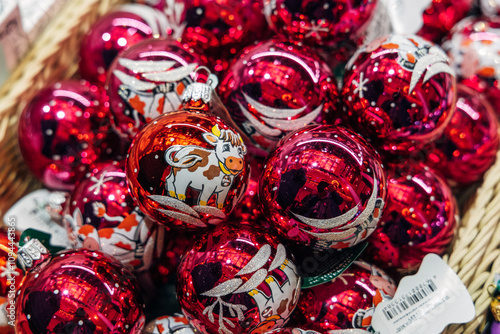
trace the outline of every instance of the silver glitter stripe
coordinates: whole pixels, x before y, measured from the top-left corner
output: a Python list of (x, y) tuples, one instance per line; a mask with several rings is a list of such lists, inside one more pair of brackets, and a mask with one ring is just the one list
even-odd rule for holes
[(134, 60), (123, 58), (118, 58), (119, 64), (132, 71), (135, 73), (156, 72), (159, 71), (167, 71), (176, 64), (176, 61), (168, 60), (159, 61), (147, 60)]
[(247, 95), (247, 94), (243, 93), (245, 100), (251, 105), (260, 113), (266, 117), (272, 118), (285, 119), (290, 118), (288, 117), (293, 117), (303, 112), (307, 107), (307, 105), (303, 107), (295, 109), (280, 109), (267, 106), (259, 102)]
[(227, 295), (232, 293), (243, 283), (242, 279), (238, 278), (234, 278), (234, 279), (229, 280), (222, 283), (216, 286), (210, 290), (201, 294), (202, 296), (213, 297), (219, 297)]
[(191, 215), (197, 218), (200, 218), (200, 215), (188, 205), (181, 201), (172, 197), (167, 196), (155, 195), (149, 195), (148, 198), (158, 203), (178, 210)]
[(223, 219), (213, 218), (212, 219), (208, 219), (208, 224), (215, 225), (217, 225), (224, 221)]
[(297, 130), (309, 124), (315, 120), (318, 116), (322, 110), (324, 104), (322, 104), (311, 112), (304, 116), (300, 118), (293, 120), (282, 120), (263, 117), (262, 118), (267, 124), (275, 128), (279, 129), (283, 131), (292, 131)]
[(198, 212), (201, 213), (209, 214), (216, 217), (223, 219), (226, 219), (227, 216), (226, 215), (223, 211), (218, 209), (214, 207), (208, 206), (193, 206), (193, 209)]
[(261, 133), (268, 136), (272, 136), (276, 137), (281, 136), (282, 132), (279, 130), (271, 128), (259, 122), (239, 101), (237, 101), (238, 104), (240, 109), (244, 115), (253, 126)]
[(277, 251), (276, 252), (275, 257), (272, 262), (269, 268), (269, 272), (270, 272), (279, 267), (285, 261), (286, 257), (286, 250), (284, 246), (280, 243), (277, 247)]
[(156, 84), (155, 83), (145, 82), (139, 80), (134, 77), (128, 75), (121, 71), (117, 70), (116, 69), (113, 73), (122, 83), (123, 84), (132, 88), (136, 90), (150, 90), (155, 88)]
[(157, 20), (163, 16), (161, 12), (153, 8), (141, 5), (133, 4), (127, 4), (119, 7), (120, 10), (132, 13), (132, 14), (137, 15), (144, 19), (149, 27), (152, 29), (153, 36), (166, 36), (166, 30), (165, 32), (159, 29)]
[(426, 74), (423, 81), (424, 83), (426, 82), (434, 76), (440, 73), (447, 73), (454, 77), (455, 77), (455, 72), (447, 63), (441, 62), (430, 66), (427, 70)]
[(373, 186), (372, 193), (366, 205), (365, 209), (356, 219), (353, 223), (348, 225), (350, 227), (356, 227), (364, 223), (373, 212), (375, 208), (375, 205), (377, 201), (378, 191), (378, 183), (376, 178), (374, 175), (374, 181)]
[(347, 239), (353, 234), (355, 233), (356, 229), (357, 228), (349, 228), (351, 229), (341, 232), (320, 233), (317, 233), (303, 230), (305, 232), (319, 239), (327, 241), (343, 241)]
[(206, 227), (207, 225), (199, 219), (196, 218), (189, 215), (178, 212), (166, 210), (158, 209), (156, 210), (170, 217), (187, 223), (196, 226), (202, 227)]
[(337, 227), (345, 224), (355, 217), (359, 210), (358, 204), (351, 209), (346, 213), (336, 217), (328, 219), (320, 219), (308, 218), (292, 212), (292, 214), (296, 217), (302, 222), (310, 226), (321, 229), (327, 229)]
[(271, 246), (268, 244), (264, 244), (254, 256), (246, 265), (245, 267), (240, 270), (237, 274), (238, 275), (242, 275), (254, 272), (257, 270), (262, 268), (266, 263), (269, 259), (271, 254)]
[(235, 295), (237, 293), (241, 293), (248, 292), (252, 290), (257, 287), (264, 281), (268, 274), (268, 271), (264, 269), (259, 269), (259, 270), (255, 272), (249, 280), (235, 291), (234, 290)]
[(411, 93), (426, 70), (428, 66), (437, 63), (445, 61), (443, 58), (435, 54), (429, 54), (417, 60), (412, 74), (409, 93)]
[(192, 64), (188, 64), (188, 65), (166, 71), (158, 72), (162, 70), (154, 70), (157, 72), (143, 73), (142, 76), (147, 79), (158, 82), (174, 82), (179, 81), (184, 78), (188, 76), (195, 70), (198, 65), (196, 63)]

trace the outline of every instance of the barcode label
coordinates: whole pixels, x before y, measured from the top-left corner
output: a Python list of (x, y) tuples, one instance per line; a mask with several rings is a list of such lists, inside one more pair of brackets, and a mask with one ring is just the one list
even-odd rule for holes
[(383, 313), (388, 321), (397, 316), (401, 313), (407, 310), (412, 306), (416, 304), (424, 299), (437, 290), (436, 284), (431, 279), (427, 279), (425, 283), (419, 285), (413, 288), (411, 292), (401, 297), (398, 302), (391, 306), (383, 309)]

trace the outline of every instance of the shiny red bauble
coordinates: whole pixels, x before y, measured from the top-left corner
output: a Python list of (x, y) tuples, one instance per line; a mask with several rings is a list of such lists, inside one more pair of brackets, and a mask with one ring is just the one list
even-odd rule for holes
[(471, 18), (463, 20), (453, 28), (450, 40), (446, 42), (445, 46), (451, 59), (452, 59), (457, 76), (461, 82), (479, 92), (484, 93), (498, 115), (500, 106), (500, 56), (498, 53), (500, 46), (500, 17), (484, 18)]
[(186, 317), (179, 315), (174, 316), (163, 316), (159, 317), (148, 323), (144, 330), (144, 334), (195, 334), (194, 330), (189, 323)]
[(75, 332), (82, 333), (116, 333), (137, 334), (142, 333), (145, 318), (143, 313), (144, 309), (136, 278), (115, 259), (98, 251), (81, 249), (76, 250), (60, 252), (38, 264), (29, 271), (23, 282), (16, 300), (16, 320), (15, 325), (16, 333), (22, 334)]
[(383, 300), (390, 300), (394, 295), (396, 288), (393, 280), (384, 272), (375, 266), (362, 261), (355, 261), (351, 266), (333, 280), (314, 287), (302, 290), (297, 309), (292, 321), (299, 324), (303, 327), (325, 333), (330, 330), (335, 330), (355, 328), (362, 328), (367, 329), (371, 324), (371, 320), (376, 306)]
[(321, 249), (333, 248), (338, 249), (350, 247), (366, 239), (376, 228), (383, 209), (386, 197), (386, 180), (378, 155), (361, 137), (350, 131), (341, 127), (322, 125), (311, 125), (288, 135), (280, 141), (268, 158), (260, 184), (260, 194), (265, 216), (271, 220), (280, 236), (301, 245)]
[(433, 150), (427, 153), (427, 158), (426, 162), (429, 166), (438, 171), (454, 185), (466, 185), (481, 179), (483, 175), (496, 160), (496, 154), (499, 146), (498, 123), (496, 116), (491, 106), (481, 94), (474, 90), (463, 85), (459, 85), (456, 110), (451, 121), (446, 128), (444, 135), (434, 142)]
[(402, 273), (415, 272), (426, 254), (431, 253), (443, 255), (450, 244), (454, 235), (457, 222), (458, 208), (449, 186), (439, 177), (429, 169), (421, 165), (416, 165), (409, 167), (401, 167), (391, 164), (387, 170), (388, 184), (388, 196), (387, 203), (378, 228), (369, 239), (369, 245), (364, 254), (367, 259), (384, 269), (396, 269)]
[(245, 224), (238, 227), (230, 225), (220, 225), (213, 231), (201, 237), (183, 259), (178, 270), (177, 279), (177, 295), (184, 314), (193, 326), (202, 333), (218, 334), (247, 333), (262, 333), (283, 326), (288, 320), (297, 303), (300, 292), (300, 278), (297, 273), (297, 269), (290, 254), (276, 238), (263, 229), (254, 229)]
[(368, 26), (378, 4), (378, 0), (344, 1), (319, 1), (301, 0), (297, 1), (275, 0), (266, 0), (264, 3), (264, 12), (273, 29), (277, 32), (290, 38), (314, 46), (338, 46), (347, 41), (354, 41), (358, 43), (362, 43)]
[(194, 230), (217, 224), (226, 219), (243, 194), (248, 177), (247, 164), (245, 160), (246, 148), (240, 135), (232, 129), (221, 119), (213, 114), (190, 111), (179, 111), (160, 116), (142, 130), (135, 138), (130, 150), (126, 168), (127, 177), (132, 196), (143, 212), (154, 221), (168, 226)]
[[(24, 275), (22, 270), (18, 268), (16, 264), (17, 250), (17, 240), (18, 238), (15, 233), (14, 227), (11, 227), (11, 230), (5, 229), (0, 229), (0, 298), (14, 299), (18, 287)], [(1, 299), (0, 304), (2, 304)]]
[(334, 80), (331, 72), (325, 62), (318, 57), (313, 50), (306, 47), (296, 45), (292, 42), (280, 39), (272, 39), (246, 49), (232, 65), (222, 80), (219, 89), (221, 97), (233, 119), (244, 133), (252, 140), (252, 153), (264, 156), (273, 148), (277, 141), (287, 133), (301, 128), (314, 122), (322, 123), (326, 121), (329, 115), (333, 114), (337, 96)]
[(343, 116), (350, 126), (362, 135), (381, 151), (399, 154), (406, 154), (419, 150), (426, 144), (438, 138), (450, 120), (455, 107), (456, 87), (454, 72), (446, 55), (439, 47), (417, 36), (391, 35), (372, 42), (358, 51), (347, 64), (342, 95), (344, 106)]
[(112, 162), (99, 164), (93, 167), (77, 185), (66, 205), (64, 221), (69, 239), (73, 247), (78, 248), (82, 247), (93, 250), (100, 250), (115, 257), (125, 265), (137, 271), (146, 269), (151, 265), (156, 234), (156, 224), (146, 219), (138, 209), (129, 193), (124, 168), (124, 162)]
[(110, 131), (109, 105), (105, 98), (103, 93), (99, 88), (84, 81), (67, 80), (59, 82), (40, 90), (27, 105), (20, 116), (18, 138), (21, 151), (27, 165), (33, 173), (46, 187), (59, 190), (71, 190), (82, 173), (92, 164), (101, 158), (105, 154), (107, 149), (111, 150), (106, 141)]
[(109, 69), (106, 87), (110, 100), (113, 123), (116, 129), (128, 140), (132, 140), (142, 127), (160, 115), (169, 112), (178, 110), (181, 104), (181, 96), (187, 86), (193, 82), (192, 78), (193, 72), (198, 66), (206, 62), (177, 41), (164, 39), (155, 39), (151, 38), (136, 44), (118, 56)]
[(104, 84), (108, 69), (117, 55), (138, 42), (153, 37), (167, 36), (167, 21), (164, 15), (159, 11), (144, 5), (132, 4), (117, 7), (117, 8), (101, 18), (95, 23), (82, 40), (80, 48), (80, 57), (79, 70), (82, 77), (92, 82), (99, 84)]

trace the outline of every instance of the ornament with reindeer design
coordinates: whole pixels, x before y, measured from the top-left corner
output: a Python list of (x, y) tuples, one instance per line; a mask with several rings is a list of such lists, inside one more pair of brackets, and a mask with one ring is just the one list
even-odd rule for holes
[(202, 236), (183, 259), (178, 270), (177, 296), (183, 311), (194, 327), (202, 333), (224, 334), (241, 333), (257, 334), (281, 327), (287, 322), (297, 302), (300, 291), (300, 280), (293, 258), (276, 237), (264, 230), (251, 225), (238, 223), (237, 227), (233, 224), (220, 225), (213, 231)]
[(193, 82), (195, 68), (206, 63), (206, 58), (197, 55), (186, 46), (174, 40), (162, 39), (148, 39), (135, 45), (118, 56), (109, 69), (106, 86), (110, 99), (110, 104), (114, 126), (123, 137), (131, 141), (143, 126), (162, 114), (178, 110), (182, 103), (181, 98), (185, 88)]
[(221, 82), (219, 90), (222, 100), (226, 105), (231, 116), (239, 127), (252, 141), (250, 148), (253, 154), (265, 157), (274, 146), (278, 140), (289, 132), (294, 131), (313, 123), (325, 123), (330, 120), (337, 103), (337, 91), (334, 78), (326, 63), (311, 49), (280, 38), (275, 38), (247, 48), (232, 65)]
[(348, 129), (329, 125), (311, 125), (298, 131), (290, 133), (277, 144), (276, 148), (268, 157), (260, 183), (260, 194), (264, 213), (272, 223), (280, 236), (302, 246), (310, 247), (320, 250), (331, 248), (340, 249), (352, 246), (366, 239), (376, 228), (384, 207), (387, 186), (384, 172), (378, 155), (365, 140)]
[(456, 84), (455, 75), (447, 56), (441, 48), (417, 36), (390, 35), (376, 40), (357, 51), (347, 64), (342, 95), (343, 105), (342, 115), (347, 124), (361, 134), (381, 152), (406, 155), (419, 150), (426, 144), (438, 138), (451, 119), (455, 107), (456, 97)]

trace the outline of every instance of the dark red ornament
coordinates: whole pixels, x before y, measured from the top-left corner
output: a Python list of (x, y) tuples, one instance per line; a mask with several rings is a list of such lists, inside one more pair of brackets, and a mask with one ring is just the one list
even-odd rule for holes
[(166, 37), (168, 22), (164, 15), (159, 11), (144, 5), (132, 4), (126, 4), (118, 7), (114, 10), (98, 20), (87, 33), (83, 39), (80, 48), (80, 57), (79, 70), (82, 77), (97, 84), (102, 84), (106, 81), (107, 71), (118, 54), (140, 41), (153, 37)]
[(352, 246), (366, 239), (374, 230), (383, 210), (386, 197), (386, 180), (378, 155), (361, 137), (350, 131), (341, 127), (321, 125), (311, 125), (288, 135), (280, 141), (266, 162), (265, 170), (260, 183), (260, 194), (265, 216), (272, 221), (277, 231), (282, 237), (304, 246), (320, 249), (334, 248), (338, 249)]
[(247, 333), (251, 334), (264, 333), (275, 328), (282, 327), (288, 320), (297, 303), (300, 290), (300, 280), (292, 256), (279, 241), (265, 230), (252, 228), (247, 225), (236, 227), (229, 225), (220, 225), (213, 232), (203, 235), (183, 259), (178, 270), (177, 296), (185, 315), (190, 321), (191, 325), (202, 333), (218, 334)]
[(111, 148), (106, 142), (110, 130), (109, 109), (109, 104), (106, 100), (104, 92), (96, 86), (84, 81), (67, 80), (56, 83), (39, 91), (24, 109), (19, 121), (19, 131), (18, 136), (20, 148), (26, 163), (35, 176), (48, 188), (60, 190), (70, 190), (74, 188), (74, 184), (90, 165), (97, 161), (105, 154), (111, 153)]
[(384, 269), (396, 269), (403, 273), (415, 272), (426, 254), (431, 253), (442, 255), (447, 249), (453, 238), (457, 221), (458, 209), (454, 198), (447, 183), (423, 165), (406, 166), (391, 164), (387, 170), (388, 182), (388, 197), (387, 204), (379, 224), (379, 228), (373, 233), (369, 240), (369, 245), (364, 254), (367, 259)]
[(292, 322), (301, 324), (301, 326), (324, 333), (330, 330), (357, 328), (369, 329), (375, 308), (381, 301), (392, 299), (396, 290), (395, 282), (387, 274), (375, 266), (362, 261), (355, 261), (350, 267), (332, 281), (310, 288), (302, 290), (296, 312), (293, 317)]
[(498, 123), (496, 116), (491, 106), (481, 94), (463, 85), (458, 85), (458, 97), (456, 110), (451, 121), (446, 128), (444, 135), (435, 141), (433, 150), (427, 153), (427, 164), (447, 178), (451, 184), (459, 186), (466, 185), (481, 179), (483, 175), (496, 160), (496, 154), (499, 146)]
[(106, 88), (110, 98), (110, 105), (115, 127), (125, 138), (131, 141), (143, 126), (162, 114), (178, 110), (182, 103), (181, 98), (185, 88), (193, 82), (194, 72), (199, 65), (203, 65), (205, 61), (178, 42), (165, 39), (148, 39), (133, 46), (118, 56), (109, 69)]
[(438, 138), (451, 119), (455, 106), (456, 92), (454, 72), (446, 55), (439, 47), (417, 36), (389, 35), (391, 36), (379, 39), (360, 49), (351, 59), (346, 67), (342, 97), (344, 104), (344, 117), (351, 127), (361, 134), (381, 151), (407, 155), (422, 148), (426, 144)]
[(240, 128), (252, 141), (251, 153), (262, 156), (266, 156), (268, 151), (272, 149), (278, 140), (287, 133), (301, 128), (314, 122), (324, 123), (333, 112), (337, 102), (337, 90), (332, 74), (325, 62), (319, 58), (313, 50), (282, 39), (272, 39), (257, 45), (247, 48), (232, 65), (222, 81), (219, 90), (221, 97), (233, 119)]

